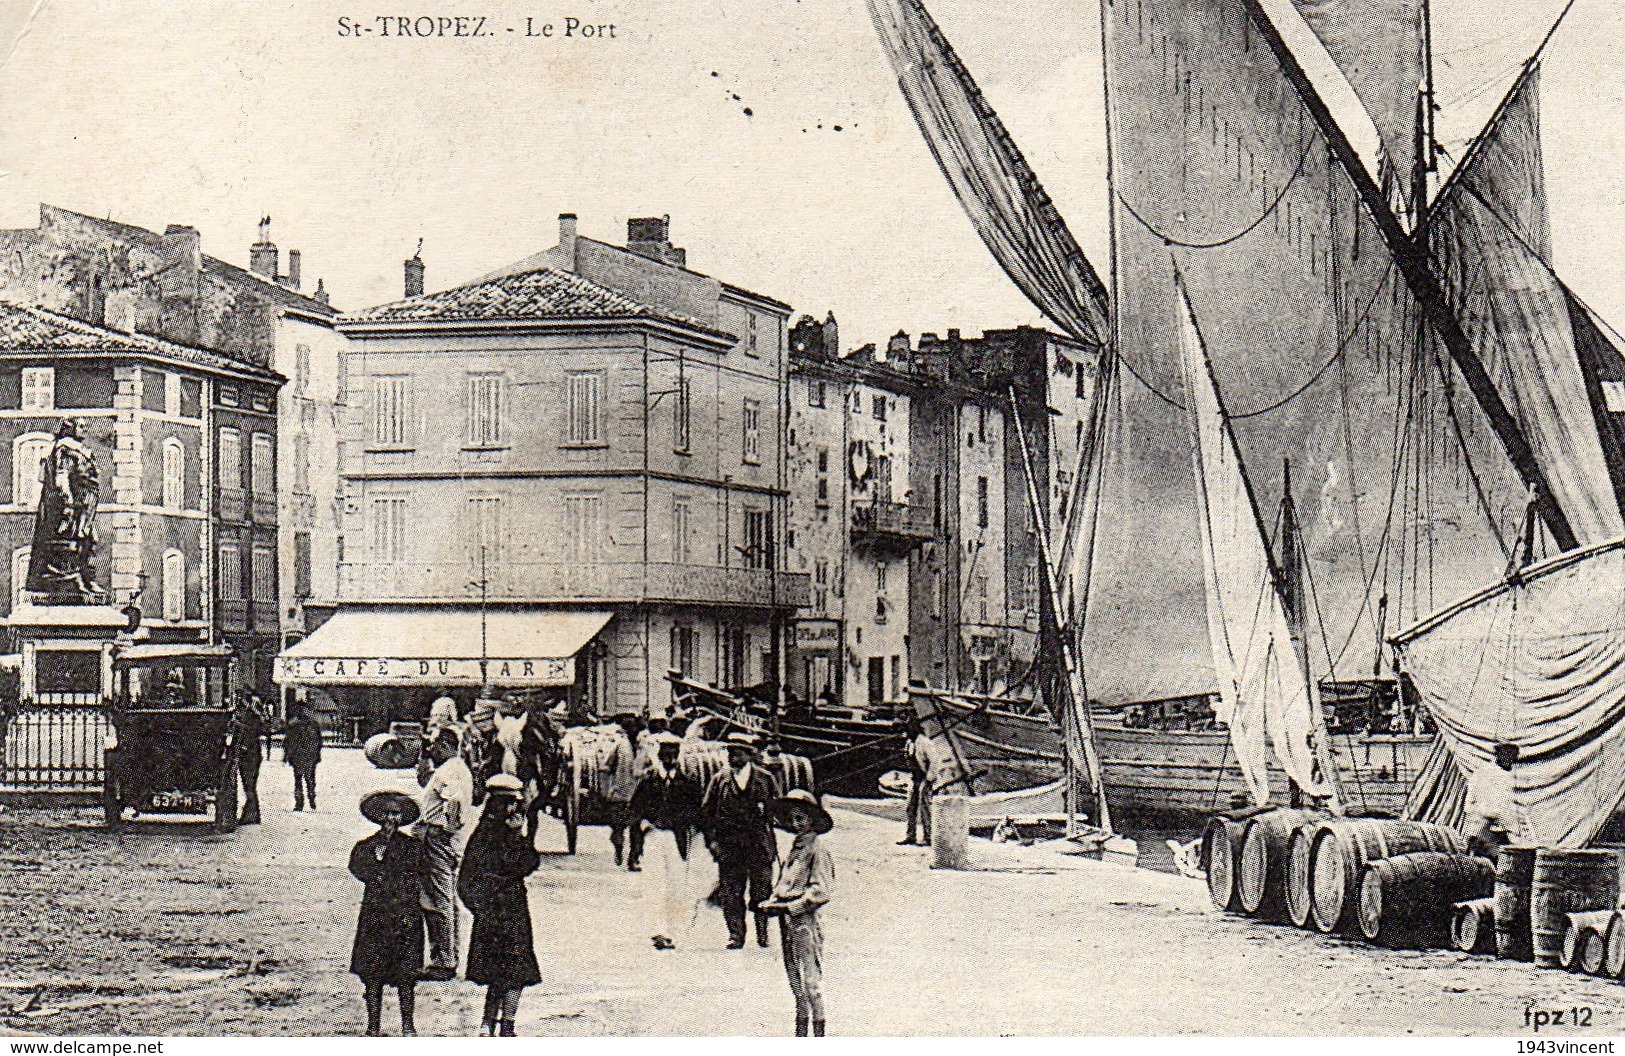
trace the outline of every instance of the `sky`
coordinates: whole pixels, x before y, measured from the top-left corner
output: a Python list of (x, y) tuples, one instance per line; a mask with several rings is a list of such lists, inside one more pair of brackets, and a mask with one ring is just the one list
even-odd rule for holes
[[(33, 227), (40, 201), (160, 230), (172, 222), (199, 227), (207, 253), (244, 266), (263, 214), (281, 250), (301, 249), (306, 290), (323, 277), (337, 307), (359, 309), (400, 296), (402, 263), (422, 237), (431, 290), (456, 285), (556, 243), (558, 212), (578, 212), (583, 235), (621, 243), (627, 217), (667, 214), (693, 268), (793, 304), (798, 314), (836, 312), (846, 348), (904, 331), (967, 331), (1044, 321), (999, 272), (960, 211), (911, 120), (860, 0), (489, 0), (485, 6), (421, 0), (404, 8), (413, 15), (483, 15), (496, 36), (477, 39), (341, 36), (339, 17), (373, 27), (380, 8), (321, 0), (0, 0), (0, 227)], [(1099, 26), (1094, 0), (931, 0), (928, 5), (1042, 178), (1085, 249), (1104, 273), (1107, 246)], [(1544, 64), (1544, 121), (1558, 266), (1587, 300), (1625, 329), (1625, 278), (1612, 260), (1625, 232), (1620, 158), (1625, 157), (1625, 10), (1607, 0), (1579, 0)], [(1455, 150), (1492, 107), (1560, 3), (1434, 0), (1442, 137)], [(615, 27), (614, 39), (558, 36), (565, 18)], [(526, 21), (556, 26), (553, 38), (525, 37)]]

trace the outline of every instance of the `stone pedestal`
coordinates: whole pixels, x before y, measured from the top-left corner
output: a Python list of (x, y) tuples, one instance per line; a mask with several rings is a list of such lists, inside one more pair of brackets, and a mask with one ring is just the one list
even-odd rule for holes
[(20, 695), (23, 700), (41, 703), (94, 704), (112, 695), (112, 652), (115, 641), (125, 633), (127, 617), (115, 607), (103, 605), (37, 605), (25, 603), (16, 607), (6, 621), (16, 651), (21, 654)]

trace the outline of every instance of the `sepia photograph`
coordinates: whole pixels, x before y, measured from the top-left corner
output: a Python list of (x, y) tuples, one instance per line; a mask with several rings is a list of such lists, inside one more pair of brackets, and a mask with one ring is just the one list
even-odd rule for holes
[(0, 0), (0, 1032), (9, 1053), (162, 1054), (169, 1038), (979, 1038), (1188, 1038), (1516, 1038), (1518, 1054), (1606, 1054), (1625, 1031), (1625, 272), (1625, 10), (1601, 0), (613, 0), (374, 11), (319, 1)]

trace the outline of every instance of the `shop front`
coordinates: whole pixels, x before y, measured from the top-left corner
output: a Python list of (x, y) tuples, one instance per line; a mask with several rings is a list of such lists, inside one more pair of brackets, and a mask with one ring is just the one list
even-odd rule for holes
[(275, 680), (318, 711), (328, 729), (358, 740), (387, 729), (391, 722), (422, 720), (436, 697), (451, 696), (465, 713), (477, 695), (515, 691), (546, 691), (577, 704), (588, 692), (598, 651), (590, 648), (613, 618), (611, 612), (530, 608), (488, 610), (459, 606), (359, 606), (341, 609), (308, 637), (284, 650), (276, 659)]

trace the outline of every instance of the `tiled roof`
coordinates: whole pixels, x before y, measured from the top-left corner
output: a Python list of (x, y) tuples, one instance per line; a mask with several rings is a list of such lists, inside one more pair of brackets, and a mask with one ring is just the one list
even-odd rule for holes
[(515, 321), (584, 318), (644, 318), (712, 330), (703, 323), (671, 311), (646, 305), (566, 271), (545, 267), (394, 302), (341, 317), (340, 324), (359, 322), (403, 321)]
[(15, 354), (77, 354), (94, 353), (147, 356), (193, 364), (208, 369), (218, 369), (252, 373), (270, 380), (277, 377), (274, 372), (215, 352), (139, 333), (133, 334), (89, 323), (42, 308), (0, 302), (0, 356)]

